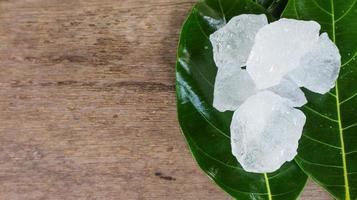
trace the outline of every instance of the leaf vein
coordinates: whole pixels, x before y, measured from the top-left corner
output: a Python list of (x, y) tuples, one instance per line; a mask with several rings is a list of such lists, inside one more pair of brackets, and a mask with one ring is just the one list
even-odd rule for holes
[(222, 182), (221, 182), (216, 179), (215, 180), (216, 182), (224, 186), (224, 187), (229, 188), (229, 189), (239, 193), (248, 194), (255, 194), (260, 196), (267, 195), (267, 193), (251, 192), (249, 192), (238, 190), (234, 188), (228, 186)]
[(352, 95), (344, 100), (340, 102), (340, 106), (341, 105), (346, 102), (352, 99), (357, 96), (357, 91), (356, 93)]
[(330, 146), (329, 147), (341, 150), (341, 147), (336, 146), (323, 142), (320, 141), (311, 137), (306, 135), (307, 134), (303, 134), (303, 137), (305, 137), (311, 140), (312, 141), (319, 143), (326, 146)]
[(336, 95), (330, 92), (328, 92), (328, 94), (335, 98), (336, 98)]
[[(338, 119), (339, 131), (341, 147), (341, 153), (343, 168), (344, 179), (345, 189), (345, 196), (346, 200), (350, 200), (350, 193), (347, 168), (346, 157), (345, 153), (345, 149), (342, 124), (340, 108), (339, 92), (338, 87), (338, 81), (337, 79), (335, 89), (336, 99), (336, 103), (337, 115)], [(333, 38), (333, 42), (336, 43), (336, 33), (335, 20), (334, 0), (330, 0), (331, 6), (331, 10), (332, 16), (331, 14)]]
[(343, 128), (344, 132), (345, 131), (356, 126), (357, 126), (357, 122), (356, 124), (353, 124), (349, 126)]
[(335, 23), (336, 23), (342, 19), (349, 13), (356, 3), (356, 0), (354, 0), (354, 1), (345, 13), (336, 20)]
[(293, 4), (295, 13), (296, 13), (297, 19), (300, 19), (299, 14), (297, 10), (296, 4), (296, 0), (293, 0)]
[(302, 161), (311, 165), (315, 165), (324, 167), (333, 168), (338, 168), (342, 169), (343, 168), (342, 166), (334, 165), (330, 165), (317, 163), (310, 161), (304, 159), (299, 156), (296, 156), (296, 158), (300, 159)]
[[(237, 166), (235, 166), (227, 164), (220, 160), (215, 158), (209, 154), (207, 153), (202, 149), (201, 148), (198, 144), (196, 144), (192, 138), (190, 137), (192, 136), (187, 135), (191, 141), (193, 145), (194, 144), (197, 148), (197, 149), (203, 153), (205, 155), (211, 159), (227, 167), (237, 169), (241, 171), (245, 171), (243, 169)], [(181, 132), (183, 132), (182, 129)]]
[[(199, 70), (197, 70), (200, 75), (209, 85), (210, 86), (213, 88), (214, 86), (214, 84), (208, 80), (208, 78)], [(190, 59), (190, 60), (194, 65), (198, 66), (194, 61)]]
[(357, 49), (356, 51), (352, 57), (347, 61), (341, 65), (341, 68), (347, 65), (352, 61), (356, 59), (355, 58), (357, 55)]
[[(202, 116), (209, 125), (215, 129), (222, 135), (226, 138), (229, 139), (230, 139), (230, 136), (221, 130), (208, 120), (204, 114), (198, 109), (197, 108), (198, 113)], [(186, 87), (179, 82), (180, 85), (186, 89), (184, 90), (189, 90)], [(191, 103), (194, 105), (192, 101), (192, 99), (190, 99)]]
[(305, 108), (311, 112), (315, 114), (320, 116), (321, 117), (326, 119), (337, 123), (339, 121), (335, 119), (334, 119), (322, 114), (315, 110), (307, 106), (304, 106), (304, 108)]
[(272, 200), (272, 194), (271, 193), (269, 181), (267, 173), (264, 173), (264, 179), (266, 184), (266, 188), (268, 196), (268, 199), (271, 200)]
[[(347, 155), (357, 153), (357, 150), (353, 150), (355, 151), (346, 152), (345, 154)], [(349, 174), (350, 174), (350, 173), (349, 172)]]
[(272, 197), (282, 196), (287, 194), (292, 193), (298, 189), (294, 189), (286, 192), (285, 192), (274, 194), (272, 194)]
[(225, 23), (227, 23), (226, 18), (222, 4), (221, 0), (218, 0), (219, 5), (223, 19)]
[(314, 0), (311, 1), (320, 9), (320, 10), (329, 15), (331, 15), (333, 14), (329, 12), (321, 6)]
[(195, 20), (198, 25), (201, 32), (205, 37), (208, 41), (209, 39), (209, 37), (208, 36), (203, 29), (200, 23), (199, 22), (197, 15), (197, 12), (199, 11), (195, 10), (196, 11), (194, 15), (196, 19), (197, 20)]

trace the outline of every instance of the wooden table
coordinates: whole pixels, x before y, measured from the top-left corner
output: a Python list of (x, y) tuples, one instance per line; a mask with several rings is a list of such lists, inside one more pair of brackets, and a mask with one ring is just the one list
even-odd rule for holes
[[(213, 200), (230, 198), (210, 181), (199, 169), (192, 158), (178, 127), (175, 104), (174, 75), (175, 56), (180, 27), (195, 0), (0, 0), (0, 192), (0, 199), (17, 200), (32, 200), (57, 199), (61, 200), (98, 199), (142, 200), (151, 199)], [(331, 199), (311, 181), (300, 199), (313, 200), (322, 200)]]

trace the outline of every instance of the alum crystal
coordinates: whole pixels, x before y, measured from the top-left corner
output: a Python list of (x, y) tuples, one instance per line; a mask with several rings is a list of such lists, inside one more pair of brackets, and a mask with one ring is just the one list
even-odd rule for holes
[[(306, 21), (290, 19), (281, 19), (268, 25), (265, 15), (248, 15), (244, 14), (233, 18), (228, 24), (214, 33), (210, 37), (213, 48), (214, 59), (218, 69), (214, 87), (213, 106), (220, 111), (235, 111), (231, 123), (231, 142), (232, 152), (244, 169), (249, 172), (262, 173), (272, 172), (278, 169), (287, 161), (291, 161), (297, 153), (298, 144), (306, 119), (304, 113), (293, 107), (300, 107), (307, 103), (306, 98), (300, 87), (304, 87), (314, 92), (324, 94), (334, 87), (341, 65), (341, 57), (335, 44), (331, 41), (326, 33), (319, 35), (320, 25), (313, 21)], [(246, 65), (246, 69), (240, 68)]]
[(341, 64), (341, 57), (338, 49), (334, 43), (329, 39), (327, 33), (322, 33), (319, 39), (309, 51), (302, 57), (300, 62), (300, 66), (291, 72), (290, 76), (297, 84), (317, 93), (323, 94), (327, 92), (335, 86), (335, 82), (338, 76)]
[(212, 44), (214, 57), (215, 62), (218, 68), (223, 67), (240, 67), (245, 65), (251, 49), (253, 45), (255, 35), (259, 29), (268, 23), (265, 15), (244, 14), (235, 17), (230, 20), (227, 24), (214, 33), (210, 35), (210, 40)]
[[(229, 110), (234, 111), (249, 97), (259, 92), (255, 84), (249, 75), (247, 71), (242, 69), (238, 67), (236, 68), (231, 67), (229, 68), (219, 68), (217, 72), (214, 88), (214, 92), (213, 105), (216, 109), (222, 112)], [(287, 100), (291, 106), (296, 107), (302, 106), (307, 103), (306, 97), (299, 87), (299, 86), (289, 79), (283, 78), (280, 84), (267, 89), (279, 95)]]
[(284, 163), (293, 159), (297, 153), (298, 141), (301, 136), (303, 127), (305, 122), (305, 115), (299, 110), (288, 105), (287, 100), (269, 91), (264, 91), (248, 98), (234, 113), (231, 125), (231, 138), (232, 152), (244, 169), (249, 172), (261, 173), (266, 172), (272, 172), (278, 169)]
[(250, 77), (246, 70), (243, 70), (239, 67), (229, 67), (227, 68), (220, 68), (218, 69), (214, 87), (214, 95), (213, 106), (218, 110), (222, 112), (229, 110), (232, 111), (236, 110), (248, 97), (256, 93), (256, 88), (254, 83)]
[(260, 29), (256, 35), (254, 44), (250, 53), (247, 63), (247, 69), (249, 73), (259, 89), (263, 89), (278, 85), (283, 77), (289, 72), (299, 66), (301, 57), (307, 53), (318, 39), (319, 35), (320, 26), (318, 23), (311, 21), (305, 21), (290, 19), (282, 19), (267, 25)]

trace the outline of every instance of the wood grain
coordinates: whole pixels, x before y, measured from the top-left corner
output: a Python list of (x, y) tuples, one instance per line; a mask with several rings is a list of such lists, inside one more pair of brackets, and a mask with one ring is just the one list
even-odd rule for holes
[[(190, 0), (14, 0), (0, 0), (0, 195), (0, 199), (24, 200), (64, 199), (68, 200), (89, 199), (119, 199), (128, 200), (159, 199), (180, 199), (184, 200), (209, 199), (230, 199), (227, 195), (214, 185), (199, 169), (192, 158), (178, 127), (175, 104), (174, 75), (175, 52), (180, 28), (184, 18), (195, 1)], [(301, 198), (307, 200), (324, 200), (329, 199), (326, 193), (310, 182)]]

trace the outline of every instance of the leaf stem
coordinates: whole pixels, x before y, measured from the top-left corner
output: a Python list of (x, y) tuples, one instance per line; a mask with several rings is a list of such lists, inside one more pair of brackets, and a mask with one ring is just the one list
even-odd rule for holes
[(264, 175), (266, 186), (267, 191), (269, 200), (272, 200), (272, 196), (270, 188), (269, 179), (267, 173), (264, 173)]

